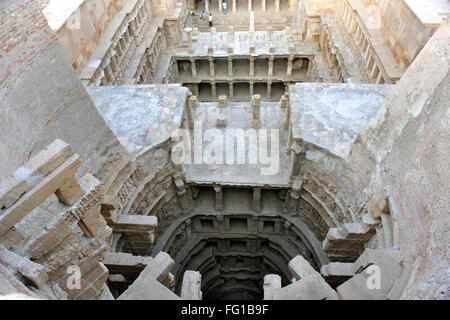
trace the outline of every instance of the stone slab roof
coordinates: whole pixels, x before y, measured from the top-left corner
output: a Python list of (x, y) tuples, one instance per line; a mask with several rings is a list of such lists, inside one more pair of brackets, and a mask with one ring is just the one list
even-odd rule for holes
[(338, 156), (346, 158), (356, 137), (359, 130), (376, 111), (393, 86), (389, 85), (355, 84), (339, 84), (305, 83), (296, 85), (291, 97), (291, 103), (292, 113), (291, 117), (294, 139), (300, 139), (328, 150)]
[(95, 87), (91, 86), (86, 88), (98, 110), (121, 143), (133, 154), (137, 154), (162, 142), (170, 137), (173, 129), (180, 127), (183, 113), (186, 102), (188, 90), (178, 84), (168, 84), (170, 85), (112, 86), (107, 86)]

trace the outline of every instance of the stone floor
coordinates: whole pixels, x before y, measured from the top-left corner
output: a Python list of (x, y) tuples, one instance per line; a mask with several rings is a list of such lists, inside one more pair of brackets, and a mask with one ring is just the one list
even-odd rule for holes
[[(208, 164), (185, 165), (188, 181), (194, 181), (199, 184), (209, 184), (216, 183), (249, 186), (255, 186), (274, 185), (285, 186), (288, 184), (288, 163), (286, 151), (287, 137), (286, 130), (282, 129), (285, 116), (285, 110), (281, 109), (280, 103), (266, 102), (261, 102), (261, 127), (269, 130), (267, 133), (270, 140), (270, 129), (274, 129), (279, 136), (279, 152), (280, 158), (279, 169), (274, 175), (265, 175), (261, 173), (261, 169), (259, 164), (254, 165), (249, 163), (249, 154), (256, 155), (258, 151), (256, 146), (248, 146), (248, 141), (246, 138), (247, 150), (245, 164), (222, 165), (218, 164), (206, 165)], [(208, 129), (215, 128), (220, 137), (225, 137), (225, 133), (226, 129), (241, 129), (245, 131), (252, 128), (253, 109), (251, 107), (250, 102), (231, 102), (223, 111), (227, 123), (226, 128), (220, 129), (216, 128), (217, 118), (220, 113), (217, 103), (201, 103), (195, 113), (195, 119), (203, 122), (203, 133)], [(209, 144), (203, 141), (204, 148)], [(224, 151), (224, 164), (226, 155)], [(258, 163), (260, 163), (260, 159), (258, 155)]]

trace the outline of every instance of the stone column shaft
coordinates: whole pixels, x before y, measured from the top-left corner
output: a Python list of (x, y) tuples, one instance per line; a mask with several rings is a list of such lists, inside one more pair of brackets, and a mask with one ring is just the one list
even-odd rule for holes
[(229, 58), (228, 61), (228, 75), (229, 77), (233, 77), (233, 63), (231, 58)]
[(216, 99), (217, 95), (216, 94), (216, 84), (214, 81), (211, 85), (212, 93), (212, 98), (215, 99)]
[(271, 96), (271, 88), (272, 84), (273, 83), (269, 82), (267, 84), (267, 98), (269, 98), (270, 100)]
[(197, 77), (197, 73), (195, 60), (193, 58), (191, 61), (192, 77), (195, 78)]
[(214, 60), (211, 58), (209, 61), (210, 72), (210, 76), (211, 78), (215, 78), (215, 73)]
[(269, 58), (269, 62), (268, 73), (268, 77), (271, 78), (273, 77), (273, 67), (274, 57), (272, 56), (270, 57)]
[(215, 210), (218, 211), (223, 211), (223, 194), (222, 187), (220, 186), (216, 186), (214, 187), (215, 195)]
[(288, 61), (287, 70), (287, 76), (290, 77), (292, 76), (292, 72), (293, 58), (289, 57)]
[(232, 99), (233, 99), (234, 95), (234, 86), (233, 88), (234, 83), (232, 82), (230, 82), (229, 85), (229, 98)]
[(261, 188), (254, 188), (253, 191), (253, 203), (252, 207), (255, 212), (261, 212)]

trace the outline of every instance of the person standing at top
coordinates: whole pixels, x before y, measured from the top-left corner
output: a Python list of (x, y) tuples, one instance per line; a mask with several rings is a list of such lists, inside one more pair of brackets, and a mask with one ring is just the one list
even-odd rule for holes
[(222, 5), (223, 11), (226, 16), (227, 13), (227, 5), (226, 1), (223, 1)]
[(213, 25), (213, 17), (211, 13), (210, 12), (208, 19), (209, 23), (209, 27), (212, 27)]

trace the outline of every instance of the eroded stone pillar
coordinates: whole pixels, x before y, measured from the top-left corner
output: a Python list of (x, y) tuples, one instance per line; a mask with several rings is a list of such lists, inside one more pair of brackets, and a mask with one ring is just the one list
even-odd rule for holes
[(261, 212), (261, 188), (253, 188), (253, 196), (252, 209), (256, 212)]
[(220, 186), (214, 186), (215, 196), (215, 210), (218, 211), (223, 211), (224, 206), (223, 205), (223, 194), (222, 187)]
[(295, 140), (293, 144), (291, 147), (291, 158), (290, 163), (291, 161), (290, 168), (290, 179), (293, 180), (298, 176), (299, 170), (300, 169), (301, 153), (303, 149), (301, 145), (297, 142)]
[(254, 77), (255, 73), (254, 72), (254, 65), (255, 59), (254, 57), (250, 57), (250, 77)]
[(288, 77), (291, 77), (292, 76), (292, 72), (293, 60), (294, 59), (293, 56), (290, 56), (288, 59), (287, 72), (288, 73), (286, 73)]
[(181, 179), (176, 179), (175, 182), (175, 186), (177, 190), (178, 200), (179, 198), (179, 203), (181, 208), (184, 213), (191, 211), (194, 205), (194, 201), (192, 197), (192, 193), (190, 189), (186, 187), (185, 182)]
[(272, 83), (270, 80), (267, 84), (267, 95), (266, 95), (268, 99), (271, 99), (271, 89)]
[(289, 103), (289, 99), (288, 96), (284, 95), (281, 98), (281, 107), (282, 109), (286, 109), (287, 108)]
[(189, 53), (193, 53), (192, 38), (192, 28), (188, 27), (186, 29), (185, 27), (186, 36), (187, 34), (188, 47), (188, 51)]
[(213, 82), (211, 84), (212, 98), (215, 99), (216, 99), (217, 95), (216, 94), (216, 84), (217, 83)]
[(286, 197), (286, 201), (285, 206), (286, 211), (290, 213), (294, 216), (297, 215), (297, 210), (298, 206), (303, 182), (301, 180), (297, 179), (296, 179), (293, 184), (292, 188), (289, 193), (289, 196)]
[(193, 95), (189, 98), (189, 102), (191, 110), (195, 111), (196, 110), (197, 110), (199, 103), (198, 105), (198, 100), (197, 96)]
[(273, 68), (274, 56), (270, 56), (269, 59), (268, 73), (268, 77), (271, 78), (273, 77)]
[(260, 95), (253, 95), (252, 98), (253, 118), (252, 124), (252, 128), (254, 128), (256, 129), (261, 127), (260, 114), (260, 102), (261, 98)]
[(189, 60), (191, 61), (192, 77), (195, 78), (197, 77), (197, 73), (195, 60), (193, 59)]
[(218, 0), (219, 10), (220, 13), (223, 13), (223, 6), (222, 8), (223, 4), (223, 0)]
[(213, 78), (215, 77), (215, 72), (214, 59), (210, 57), (209, 60), (210, 73), (210, 77)]
[(202, 278), (200, 273), (196, 271), (192, 271), (188, 270), (189, 271), (185, 271), (182, 284), (181, 295), (180, 295), (182, 299), (187, 300), (201, 300), (202, 298), (201, 285), (201, 280)]
[(264, 300), (273, 300), (275, 291), (281, 289), (282, 284), (280, 275), (271, 274), (273, 275), (268, 275), (264, 276), (264, 286), (263, 284), (264, 292)]
[(228, 105), (228, 97), (225, 95), (220, 95), (218, 98), (218, 107), (222, 109), (222, 108), (226, 108)]

